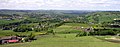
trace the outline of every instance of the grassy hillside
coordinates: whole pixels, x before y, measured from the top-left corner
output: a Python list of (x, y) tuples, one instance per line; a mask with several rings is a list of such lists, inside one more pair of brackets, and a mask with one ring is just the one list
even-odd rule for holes
[(100, 40), (102, 39), (97, 39), (96, 37), (92, 36), (77, 37), (75, 37), (77, 33), (78, 32), (74, 33), (68, 33), (70, 34), (60, 33), (58, 32), (71, 32), (71, 30), (74, 31), (75, 30), (79, 31), (80, 30), (73, 28), (75, 27), (84, 26), (82, 27), (86, 26), (84, 27), (88, 26), (86, 24), (74, 23), (67, 23), (59, 27), (54, 29), (54, 31), (57, 33), (54, 35), (51, 34), (47, 35), (37, 36), (38, 40), (32, 41), (33, 42), (20, 43), (8, 44), (4, 45), (0, 45), (0, 47), (109, 47), (107, 46), (112, 47), (119, 47), (120, 46), (119, 43), (114, 43), (106, 41)]
[(119, 18), (120, 18), (120, 12), (94, 12), (96, 13), (91, 13), (87, 15), (86, 14), (86, 18), (87, 18), (89, 22), (97, 23), (110, 22), (114, 20), (112, 19)]

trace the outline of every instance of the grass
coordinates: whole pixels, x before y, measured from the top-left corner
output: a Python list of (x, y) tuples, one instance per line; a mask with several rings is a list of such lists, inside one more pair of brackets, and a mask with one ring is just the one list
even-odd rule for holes
[(55, 32), (58, 33), (65, 33), (69, 32), (72, 33), (76, 33), (80, 31), (80, 30), (75, 29), (75, 27), (79, 27), (77, 26), (75, 26), (71, 25), (73, 26), (68, 25), (70, 24), (66, 25), (67, 24), (63, 25), (54, 29)]
[[(34, 41), (30, 42), (22, 43), (16, 43), (12, 44), (0, 45), (0, 47), (120, 47), (120, 44), (118, 43), (114, 43), (102, 40), (97, 38), (93, 36), (89, 36), (79, 37), (75, 37), (77, 33), (77, 32), (68, 34), (60, 33), (58, 32), (72, 32), (73, 31), (74, 32), (74, 30), (80, 31), (78, 30), (73, 28), (73, 27), (77, 27), (80, 25), (77, 23), (78, 24), (68, 23), (66, 24), (61, 26), (54, 29), (54, 31), (57, 33), (54, 35), (51, 34), (47, 35), (37, 36), (38, 39)], [(110, 37), (112, 36), (105, 36), (107, 37), (102, 36), (98, 38), (103, 38)], [(86, 26), (85, 24), (84, 26)]]
[[(58, 33), (64, 33), (64, 34), (69, 32), (72, 33), (77, 33), (81, 31), (80, 27), (86, 27), (84, 28), (89, 27), (91, 27), (87, 24), (75, 23), (65, 23), (65, 24), (61, 26), (54, 29), (55, 32)], [(78, 29), (77, 30), (77, 28), (78, 28)]]
[(64, 24), (70, 26), (74, 26), (85, 27), (89, 27), (89, 25), (87, 24), (75, 23), (66, 23)]

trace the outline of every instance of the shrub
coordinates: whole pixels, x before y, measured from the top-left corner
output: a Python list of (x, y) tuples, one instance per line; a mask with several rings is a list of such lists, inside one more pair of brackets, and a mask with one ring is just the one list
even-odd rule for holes
[(28, 34), (28, 38), (31, 40), (35, 40), (35, 36), (32, 32), (29, 36)]
[(55, 32), (52, 30), (48, 30), (47, 33), (53, 33), (51, 34), (55, 35)]
[(81, 31), (76, 35), (76, 37), (85, 36), (89, 36), (89, 32), (85, 32)]
[(90, 35), (116, 35), (118, 33), (116, 31), (110, 30), (98, 30), (100, 31), (90, 32)]
[(20, 27), (16, 28), (12, 31), (17, 32), (23, 32), (32, 31), (32, 28), (25, 28)]

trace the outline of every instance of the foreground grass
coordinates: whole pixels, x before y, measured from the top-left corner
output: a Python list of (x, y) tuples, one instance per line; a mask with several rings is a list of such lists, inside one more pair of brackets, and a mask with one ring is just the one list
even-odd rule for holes
[(50, 35), (42, 37), (41, 37), (37, 40), (32, 42), (24, 43), (11, 44), (5, 45), (0, 45), (0, 47), (109, 47), (107, 46), (112, 47), (120, 47), (120, 44), (116, 43), (106, 42), (108, 41), (103, 41), (92, 36), (79, 37), (75, 37), (76, 34), (58, 34), (55, 36)]

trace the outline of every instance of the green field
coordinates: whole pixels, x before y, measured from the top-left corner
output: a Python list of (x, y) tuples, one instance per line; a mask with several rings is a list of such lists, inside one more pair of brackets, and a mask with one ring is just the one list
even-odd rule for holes
[[(89, 36), (79, 37), (75, 37), (76, 35), (79, 31), (79, 29), (75, 29), (74, 27), (85, 26), (86, 27), (89, 25), (77, 23), (75, 24), (76, 23), (72, 24), (74, 23), (68, 23), (66, 24), (65, 24), (61, 26), (54, 29), (54, 31), (57, 33), (54, 35), (51, 34), (47, 35), (37, 36), (38, 40), (37, 40), (30, 42), (22, 43), (18, 43), (10, 44), (0, 45), (0, 47), (120, 47), (120, 44), (119, 43), (115, 43), (106, 41), (99, 39), (94, 36)], [(64, 33), (59, 33), (62, 32), (72, 32), (68, 34)], [(76, 31), (78, 32), (73, 32)]]
[(53, 30), (57, 33), (65, 33), (69, 32), (74, 33), (81, 31), (74, 28), (79, 27), (79, 24), (77, 23), (75, 24), (71, 23), (67, 23), (63, 25), (59, 27), (58, 27), (55, 29)]
[(74, 26), (85, 27), (89, 27), (89, 25), (87, 24), (75, 23), (66, 23), (64, 24), (70, 26)]

